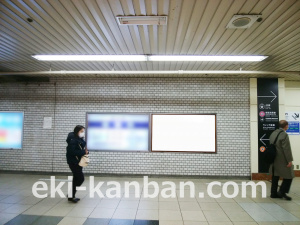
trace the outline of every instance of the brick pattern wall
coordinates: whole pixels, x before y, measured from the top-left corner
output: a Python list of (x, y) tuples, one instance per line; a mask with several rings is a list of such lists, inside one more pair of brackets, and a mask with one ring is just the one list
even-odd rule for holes
[[(42, 171), (57, 172), (70, 172), (65, 159), (66, 135), (78, 124), (85, 124), (85, 118), (86, 112), (139, 112), (162, 113), (217, 113), (217, 154), (193, 153), (154, 153), (112, 152), (90, 152), (91, 164), (83, 170), (89, 173), (176, 175), (231, 176), (250, 176), (250, 127), (249, 96), (249, 78), (184, 78), (180, 77), (168, 78), (151, 77), (147, 78), (124, 78), (110, 77), (94, 78), (79, 77), (75, 78), (54, 78), (48, 83), (32, 83), (28, 84), (22, 83), (0, 83), (0, 99), (1, 111), (25, 111), (23, 150), (0, 150), (2, 154), (0, 158), (0, 170)], [(43, 129), (43, 117), (53, 117), (53, 129), (49, 130)]]

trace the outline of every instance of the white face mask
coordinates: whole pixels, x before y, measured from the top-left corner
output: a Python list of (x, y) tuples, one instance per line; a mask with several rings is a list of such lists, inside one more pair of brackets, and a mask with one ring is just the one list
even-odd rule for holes
[(81, 138), (85, 137), (85, 132), (81, 132), (80, 134), (79, 132), (79, 137)]

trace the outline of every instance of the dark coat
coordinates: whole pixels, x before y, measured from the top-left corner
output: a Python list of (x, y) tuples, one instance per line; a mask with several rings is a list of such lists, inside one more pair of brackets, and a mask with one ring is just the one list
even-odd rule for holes
[(86, 143), (84, 139), (77, 136), (75, 136), (74, 132), (70, 132), (72, 133), (69, 133), (66, 141), (68, 144), (67, 148), (66, 149), (66, 153), (67, 163), (70, 164), (78, 164), (82, 156), (85, 155), (85, 150)]
[(293, 157), (290, 143), (288, 135), (283, 129), (277, 129), (271, 134), (270, 139), (270, 143), (274, 143), (275, 140), (279, 132), (284, 131), (279, 134), (276, 144), (276, 156), (274, 162), (270, 167), (270, 171), (269, 171), (272, 175), (272, 168), (274, 164), (274, 174), (275, 176), (279, 176), (286, 179), (291, 179), (295, 177), (293, 167), (287, 167), (288, 163), (293, 161)]

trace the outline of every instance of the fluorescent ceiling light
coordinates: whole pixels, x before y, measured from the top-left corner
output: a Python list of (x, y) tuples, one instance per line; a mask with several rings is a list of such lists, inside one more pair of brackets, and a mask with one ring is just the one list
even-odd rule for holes
[(119, 25), (167, 25), (167, 16), (120, 16), (116, 18)]
[(253, 74), (259, 75), (263, 74), (264, 75), (270, 75), (272, 76), (277, 75), (281, 75), (283, 76), (288, 74), (291, 75), (295, 75), (300, 76), (300, 71), (255, 71), (233, 70), (180, 70), (176, 70), (172, 71), (168, 70), (155, 71), (147, 70), (138, 71), (126, 70), (119, 71), (115, 70), (111, 71), (103, 71), (105, 70), (97, 71), (93, 70), (85, 71), (79, 71), (81, 70), (73, 71), (66, 71), (62, 70), (60, 71), (32, 71), (10, 72), (0, 72), (0, 75), (73, 75), (77, 74), (84, 75), (107, 75), (122, 74), (135, 75), (148, 74), (150, 75), (155, 74), (178, 75), (198, 75), (202, 74), (206, 75), (211, 74), (226, 74), (231, 75), (236, 74), (255, 75)]
[(145, 55), (34, 55), (31, 57), (33, 57), (38, 60), (45, 61), (147, 61), (147, 56)]
[(188, 55), (190, 56), (184, 55), (172, 55), (168, 56), (152, 55), (154, 56), (149, 56), (149, 61), (225, 61), (223, 62), (230, 61), (245, 61), (243, 62), (252, 61), (261, 61), (268, 57), (266, 56), (206, 56)]
[(269, 56), (209, 56), (187, 55), (149, 55), (151, 56), (143, 55), (32, 55), (35, 59), (43, 61), (117, 61), (174, 61), (203, 61), (226, 62), (251, 62), (262, 61)]

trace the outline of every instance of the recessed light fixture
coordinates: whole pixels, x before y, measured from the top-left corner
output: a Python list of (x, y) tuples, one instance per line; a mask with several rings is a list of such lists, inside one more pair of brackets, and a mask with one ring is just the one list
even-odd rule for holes
[(25, 19), (30, 23), (34, 22), (33, 21), (33, 20), (34, 19), (30, 18)]
[(147, 56), (145, 55), (33, 55), (34, 58), (41, 61), (147, 61)]
[(119, 25), (167, 25), (167, 16), (118, 16), (116, 18)]
[(231, 29), (246, 29), (251, 27), (257, 20), (261, 18), (261, 15), (234, 15), (229, 22), (226, 27), (226, 28)]
[(262, 61), (269, 56), (210, 56), (188, 55), (131, 55), (32, 55), (35, 59), (43, 61), (197, 61), (232, 62), (232, 61), (239, 62), (251, 62)]
[(185, 55), (169, 55), (171, 56), (165, 55), (154, 55), (152, 56), (148, 56), (149, 61), (225, 61), (223, 62), (230, 61), (238, 61), (236, 62), (243, 61), (261, 61), (268, 57), (269, 56), (209, 56)]

